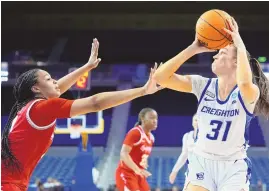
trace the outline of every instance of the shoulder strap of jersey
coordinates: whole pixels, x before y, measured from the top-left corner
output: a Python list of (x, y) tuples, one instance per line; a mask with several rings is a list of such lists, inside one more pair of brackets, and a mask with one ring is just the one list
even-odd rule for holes
[(206, 92), (206, 91), (211, 83), (212, 79), (213, 78), (210, 78), (207, 83), (203, 91), (202, 92), (202, 93), (198, 102), (198, 106), (199, 106)]

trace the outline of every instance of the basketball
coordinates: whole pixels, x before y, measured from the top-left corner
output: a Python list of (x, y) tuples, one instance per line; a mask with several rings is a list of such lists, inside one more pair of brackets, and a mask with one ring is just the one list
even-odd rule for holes
[(219, 49), (223, 48), (229, 44), (232, 43), (232, 37), (227, 33), (223, 30), (223, 28), (227, 28), (227, 29), (231, 30), (227, 20), (231, 17), (229, 14), (224, 11), (215, 9), (206, 12), (201, 15), (196, 24), (196, 35), (200, 43), (206, 47), (210, 49)]

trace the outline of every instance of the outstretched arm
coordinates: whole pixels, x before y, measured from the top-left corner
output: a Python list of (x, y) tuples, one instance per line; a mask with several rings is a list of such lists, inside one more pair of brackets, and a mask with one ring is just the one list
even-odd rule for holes
[[(47, 126), (55, 121), (55, 119), (62, 118), (67, 118), (82, 114), (85, 114), (91, 112), (95, 112), (116, 106), (127, 102), (138, 97), (145, 95), (152, 94), (162, 89), (162, 87), (157, 87), (156, 83), (152, 77), (157, 67), (155, 64), (155, 68), (151, 70), (151, 73), (148, 82), (142, 87), (128, 90), (111, 92), (106, 92), (97, 94), (90, 97), (74, 100), (69, 100), (61, 98), (53, 98), (46, 100), (37, 101), (31, 108), (29, 117), (36, 125), (42, 127), (43, 126)], [(40, 115), (40, 111), (41, 112), (47, 115)]]
[(120, 91), (108, 92), (99, 93), (90, 97), (75, 100), (71, 108), (70, 116), (74, 116), (91, 112), (95, 112), (103, 110), (117, 106), (130, 101), (136, 98), (146, 95), (145, 90), (145, 88), (141, 87), (142, 88), (138, 88)]
[(177, 55), (166, 62), (158, 68), (154, 76), (155, 80), (156, 79), (157, 83), (164, 87), (165, 87), (178, 91), (184, 92), (188, 92), (188, 93), (192, 91), (192, 86), (191, 77), (187, 75), (180, 75), (175, 73), (183, 63), (196, 54), (204, 52), (211, 52), (215, 50), (210, 50), (200, 45), (197, 38), (195, 38), (195, 41), (188, 47)]
[(143, 87), (120, 91), (108, 92), (100, 93), (87, 98), (84, 98), (75, 100), (71, 107), (70, 116), (74, 116), (91, 112), (96, 112), (102, 110), (103, 110), (117, 106), (125, 103), (130, 101), (134, 99), (145, 95), (152, 94), (163, 88), (161, 86), (157, 87), (157, 85), (154, 79), (153, 80), (153, 76), (157, 68), (157, 67), (156, 63), (154, 69), (151, 69), (151, 71), (149, 79), (145, 85)]
[(97, 58), (98, 56), (99, 43), (97, 39), (94, 39), (92, 44), (91, 53), (90, 57), (87, 63), (81, 67), (74, 71), (70, 73), (58, 80), (58, 83), (61, 93), (62, 94), (68, 90), (79, 78), (81, 76), (86, 72), (88, 72), (97, 67), (99, 63), (102, 60), (99, 58)]

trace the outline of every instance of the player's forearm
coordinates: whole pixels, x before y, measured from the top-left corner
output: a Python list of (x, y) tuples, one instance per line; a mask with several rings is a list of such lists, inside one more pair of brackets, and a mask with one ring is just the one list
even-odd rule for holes
[(245, 48), (238, 48), (237, 51), (237, 67), (236, 71), (237, 83), (239, 86), (242, 85), (248, 85), (252, 84), (252, 73), (249, 61), (247, 56), (247, 52)]
[(124, 163), (125, 164), (131, 169), (135, 172), (140, 169), (135, 163), (132, 159), (128, 153), (121, 153), (120, 157), (121, 159)]
[(172, 170), (174, 172), (178, 173), (178, 172), (183, 166), (186, 162), (188, 157), (187, 153), (182, 153), (178, 158), (178, 159)]
[(169, 79), (179, 68), (179, 67), (191, 57), (194, 55), (195, 55), (195, 49), (191, 46), (189, 46), (177, 55), (166, 62), (161, 66), (157, 69), (154, 75), (155, 80), (159, 83), (165, 83), (165, 81)]
[(85, 65), (68, 74), (58, 80), (58, 83), (61, 93), (62, 94), (68, 90), (79, 78), (81, 76), (86, 72), (90, 71), (92, 68), (88, 67), (90, 66)]
[(142, 86), (142, 88), (136, 88), (127, 90), (111, 92), (106, 92), (97, 94), (93, 96), (98, 110), (103, 110), (120, 105), (128, 102), (134, 99), (145, 95), (145, 90)]
[(70, 116), (74, 116), (78, 115), (92, 112), (96, 112), (110, 108), (123, 104), (141, 96), (145, 95), (145, 91), (146, 92), (144, 87), (140, 87), (142, 88), (136, 88), (127, 90), (110, 92), (106, 92), (97, 94), (89, 97), (76, 100), (75, 100), (73, 104), (70, 112)]

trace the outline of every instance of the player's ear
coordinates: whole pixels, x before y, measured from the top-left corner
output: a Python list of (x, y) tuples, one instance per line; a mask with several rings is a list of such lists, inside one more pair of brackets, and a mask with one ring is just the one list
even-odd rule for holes
[(144, 122), (144, 118), (141, 117), (140, 120), (140, 124), (141, 126)]
[(37, 85), (33, 85), (35, 86), (32, 86), (31, 90), (36, 94), (41, 93), (40, 89)]

